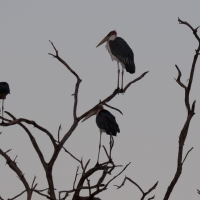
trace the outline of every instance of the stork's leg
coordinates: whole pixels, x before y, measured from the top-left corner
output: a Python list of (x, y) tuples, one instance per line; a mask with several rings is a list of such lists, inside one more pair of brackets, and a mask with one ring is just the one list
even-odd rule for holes
[(100, 131), (100, 136), (99, 149), (97, 161), (97, 164), (95, 165), (99, 165), (99, 158), (101, 145), (101, 141), (102, 131)]
[(123, 81), (124, 71), (124, 67), (122, 65), (122, 74), (121, 72), (122, 76), (121, 89), (123, 92)]
[(111, 156), (112, 149), (114, 144), (114, 140), (112, 135), (110, 135), (110, 159), (112, 159)]
[(117, 62), (118, 68), (118, 76), (117, 89), (119, 89), (119, 77), (120, 73), (119, 62)]
[(2, 124), (3, 122), (3, 118), (4, 106), (4, 99), (2, 99)]

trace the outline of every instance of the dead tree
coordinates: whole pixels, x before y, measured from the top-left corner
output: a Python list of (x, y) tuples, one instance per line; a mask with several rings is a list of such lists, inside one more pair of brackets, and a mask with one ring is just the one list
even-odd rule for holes
[(192, 62), (189, 79), (188, 80), (188, 84), (186, 85), (181, 81), (181, 77), (182, 75), (181, 71), (177, 65), (175, 65), (176, 68), (178, 72), (178, 75), (176, 79), (175, 79), (178, 84), (183, 88), (185, 93), (184, 97), (185, 101), (185, 105), (187, 110), (187, 117), (179, 136), (178, 158), (177, 161), (177, 168), (173, 179), (168, 187), (164, 197), (164, 200), (168, 200), (180, 176), (182, 172), (183, 165), (188, 155), (193, 148), (193, 147), (189, 150), (188, 151), (184, 157), (183, 156), (183, 149), (185, 141), (187, 137), (188, 132), (191, 120), (195, 113), (195, 105), (196, 101), (194, 100), (191, 104), (190, 99), (190, 94), (191, 88), (193, 81), (194, 73), (198, 57), (200, 54), (200, 38), (197, 33), (197, 31), (199, 27), (195, 28), (194, 28), (187, 22), (180, 19), (178, 19), (178, 22), (185, 25), (191, 29), (194, 35), (198, 42), (198, 46), (196, 50), (195, 49), (195, 54)]
[[(74, 75), (76, 79), (75, 90), (73, 96), (74, 96), (73, 113), (73, 123), (69, 129), (61, 139), (60, 136), (60, 131), (61, 127), (59, 127), (58, 134), (58, 139), (55, 139), (54, 135), (49, 131), (45, 128), (40, 125), (36, 122), (23, 118), (17, 118), (9, 112), (4, 112), (11, 118), (0, 117), (5, 121), (0, 125), (5, 127), (9, 126), (18, 125), (27, 133), (31, 143), (37, 154), (43, 167), (45, 172), (48, 185), (46, 189), (37, 189), (37, 183), (35, 183), (36, 178), (35, 176), (30, 186), (24, 175), (20, 169), (16, 164), (15, 159), (13, 160), (7, 155), (9, 151), (4, 151), (0, 148), (0, 154), (5, 158), (8, 165), (18, 176), (26, 189), (11, 199), (15, 199), (20, 196), (25, 192), (27, 193), (27, 200), (30, 200), (33, 192), (34, 192), (51, 200), (57, 200), (55, 199), (63, 200), (67, 198), (70, 193), (73, 193), (73, 200), (98, 200), (99, 198), (95, 196), (107, 189), (108, 185), (126, 169), (130, 163), (126, 165), (118, 174), (105, 183), (105, 177), (113, 171), (116, 167), (123, 167), (120, 165), (116, 165), (104, 146), (104, 150), (107, 156), (108, 160), (96, 166), (87, 169), (90, 162), (90, 159), (84, 164), (82, 158), (81, 160), (77, 158), (67, 150), (64, 146), (65, 143), (69, 138), (77, 127), (80, 121), (90, 112), (95, 109), (101, 104), (109, 106), (111, 108), (120, 111), (113, 107), (106, 104), (119, 94), (126, 92), (129, 87), (134, 83), (138, 81), (144, 77), (149, 71), (145, 72), (137, 78), (132, 81), (126, 85), (123, 91), (117, 89), (102, 101), (93, 106), (92, 108), (81, 115), (77, 116), (78, 97), (81, 80), (78, 74), (59, 56), (58, 51), (55, 47), (53, 43), (50, 41), (51, 44), (55, 50), (55, 54), (48, 53), (55, 58), (60, 62)], [(73, 186), (71, 190), (67, 190), (63, 191), (55, 190), (54, 182), (52, 174), (52, 170), (54, 165), (61, 150), (63, 150), (73, 157), (80, 165), (77, 169)], [(54, 148), (53, 154), (48, 162), (46, 162), (42, 152), (34, 136), (28, 128), (27, 125), (32, 125), (44, 134), (46, 134), (50, 140)], [(102, 174), (95, 185), (90, 185), (90, 178), (96, 171), (101, 171)], [(88, 190), (89, 195), (85, 197), (80, 196), (80, 192), (83, 190)], [(79, 168), (82, 170), (80, 179), (77, 181), (78, 174)], [(110, 144), (110, 153), (113, 146)], [(85, 182), (88, 182), (86, 187)], [(78, 183), (76, 186), (76, 182)]]

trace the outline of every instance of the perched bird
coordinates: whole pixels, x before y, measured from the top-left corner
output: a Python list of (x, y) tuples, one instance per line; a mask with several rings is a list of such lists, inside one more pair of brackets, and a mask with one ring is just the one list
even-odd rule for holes
[[(0, 82), (0, 99), (2, 99), (2, 117), (3, 119), (3, 114), (4, 110), (3, 112), (4, 108), (4, 98), (5, 100), (8, 93), (9, 95), (10, 91), (9, 84), (6, 82)], [(3, 120), (2, 118), (2, 122), (3, 124)]]
[(100, 131), (100, 136), (99, 149), (97, 163), (98, 165), (100, 151), (101, 145), (101, 138), (102, 132), (106, 132), (109, 136), (110, 134), (110, 143), (111, 141), (112, 136), (117, 136), (117, 132), (118, 134), (120, 131), (119, 127), (116, 121), (114, 116), (108, 111), (104, 109), (102, 105), (100, 105), (94, 110), (93, 110), (84, 118), (82, 122), (86, 120), (92, 116), (96, 114), (96, 123)]
[(118, 76), (117, 89), (119, 89), (119, 77), (120, 73), (119, 62), (121, 63), (122, 67), (122, 75), (121, 90), (123, 90), (123, 81), (124, 69), (125, 67), (126, 71), (132, 74), (135, 73), (134, 55), (132, 50), (126, 42), (125, 40), (119, 37), (117, 37), (117, 32), (114, 30), (113, 29), (96, 47), (100, 46), (102, 44), (107, 41), (106, 45), (106, 49), (107, 49), (111, 57), (112, 61), (115, 60), (117, 61), (118, 69)]

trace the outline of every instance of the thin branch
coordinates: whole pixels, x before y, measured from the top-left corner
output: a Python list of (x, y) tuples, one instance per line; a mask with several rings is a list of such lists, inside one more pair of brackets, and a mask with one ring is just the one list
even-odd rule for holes
[(130, 85), (136, 82), (144, 77), (149, 71), (144, 72), (141, 76), (140, 76), (132, 81), (126, 85), (123, 91), (125, 94), (125, 92), (128, 88), (129, 86), (130, 88)]
[[(128, 180), (132, 183), (137, 187), (139, 187), (137, 188), (141, 191), (142, 195), (141, 200), (142, 200), (152, 191), (157, 187), (158, 183), (157, 181), (147, 192), (144, 192), (140, 186), (138, 184), (128, 177), (125, 176), (125, 177), (121, 185), (119, 186), (115, 185), (117, 188), (118, 189), (125, 185), (126, 180)], [(153, 197), (152, 197), (148, 199), (152, 199), (156, 196), (154, 195)]]
[(120, 189), (123, 185), (124, 187), (124, 185), (126, 181), (127, 180), (128, 180), (132, 183), (138, 187), (138, 188), (142, 193), (143, 195), (145, 193), (142, 189), (138, 184), (128, 177), (125, 176), (125, 177), (121, 185), (120, 186), (114, 185), (118, 188), (116, 189)]
[(22, 194), (26, 192), (26, 190), (23, 191), (19, 194), (12, 198), (7, 199), (9, 200), (13, 200), (17, 198), (22, 195)]
[(52, 198), (49, 196), (40, 192), (39, 190), (33, 190), (34, 192), (42, 196), (46, 197), (46, 198), (51, 200), (55, 200), (56, 199)]
[(178, 76), (177, 79), (175, 79), (178, 84), (185, 89), (186, 89), (186, 86), (182, 83), (180, 79), (182, 75), (181, 71), (180, 70), (176, 64), (175, 66), (178, 72)]
[(33, 189), (35, 180), (36, 178), (36, 177), (35, 175), (32, 183), (31, 188), (32, 189)]
[(79, 166), (77, 168), (75, 177), (73, 185), (73, 189), (75, 189), (75, 185), (78, 174)]
[(130, 161), (121, 171), (107, 182), (107, 184), (104, 184), (106, 185), (102, 188), (92, 193), (90, 197), (92, 198), (96, 195), (98, 194), (104, 190), (106, 190), (109, 184), (122, 173), (124, 172), (122, 171), (125, 171), (127, 167), (132, 163)]
[(60, 131), (62, 130), (61, 127), (61, 123), (58, 130), (58, 142), (60, 142)]
[(188, 151), (182, 163), (183, 165), (187, 157), (191, 150), (192, 152), (193, 148), (193, 147), (189, 150)]
[(118, 109), (109, 105), (105, 103), (102, 105), (104, 105), (108, 107), (117, 111), (123, 115), (123, 113)]
[(73, 70), (69, 66), (63, 59), (59, 57), (58, 51), (55, 47), (53, 43), (49, 40), (49, 41), (52, 45), (56, 53), (56, 55), (49, 53), (49, 55), (51, 55), (55, 58), (56, 58), (64, 65), (65, 65), (68, 70), (76, 77), (77, 81), (75, 87), (75, 91), (73, 97), (74, 95), (74, 101), (73, 112), (74, 120), (77, 120), (77, 113), (76, 115), (77, 110), (78, 98), (78, 94), (79, 86), (82, 80), (80, 78), (77, 73)]
[(9, 115), (9, 116), (14, 120), (8, 123), (4, 123), (4, 126), (9, 126), (17, 124), (20, 124), (21, 122), (25, 122), (25, 123), (33, 125), (34, 127), (43, 132), (47, 134), (52, 142), (52, 143), (54, 146), (55, 148), (56, 144), (56, 141), (51, 133), (46, 129), (36, 123), (35, 121), (26, 119), (25, 118), (21, 118), (17, 119), (10, 113), (6, 111), (4, 112)]
[(63, 146), (62, 148), (63, 148), (66, 153), (67, 153), (77, 161), (80, 163), (82, 162), (72, 154)]
[[(0, 149), (0, 155), (1, 155), (5, 158), (7, 162), (6, 162), (12, 170), (16, 173), (23, 184), (27, 192), (27, 199), (30, 200), (32, 195), (32, 193), (28, 183), (25, 177), (24, 176), (24, 175), (15, 162), (12, 160), (10, 158), (7, 154)], [(21, 193), (20, 194), (21, 196)]]

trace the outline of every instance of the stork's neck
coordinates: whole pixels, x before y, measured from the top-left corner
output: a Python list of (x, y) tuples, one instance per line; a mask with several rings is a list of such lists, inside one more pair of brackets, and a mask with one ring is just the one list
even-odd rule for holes
[(110, 41), (111, 40), (115, 40), (117, 36), (118, 35), (111, 35), (108, 40)]

